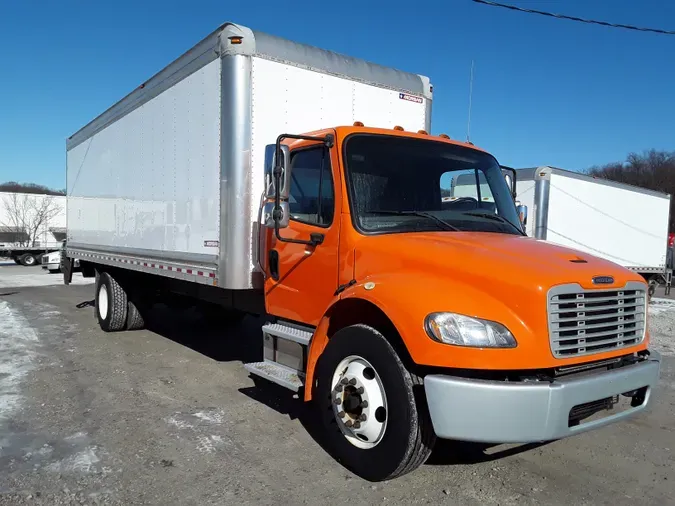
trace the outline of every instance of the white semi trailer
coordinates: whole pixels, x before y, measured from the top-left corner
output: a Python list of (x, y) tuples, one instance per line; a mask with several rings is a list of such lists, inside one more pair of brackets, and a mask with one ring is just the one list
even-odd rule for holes
[(666, 265), (671, 195), (549, 166), (542, 167), (517, 170), (517, 199), (530, 210), (525, 232), (530, 236), (579, 250), (611, 261), (638, 273), (650, 282), (652, 291), (657, 281), (664, 281), (669, 289), (672, 274)]

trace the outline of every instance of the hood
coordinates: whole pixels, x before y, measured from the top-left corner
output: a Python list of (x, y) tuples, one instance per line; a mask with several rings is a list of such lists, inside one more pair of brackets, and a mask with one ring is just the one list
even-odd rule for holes
[(356, 247), (356, 259), (357, 279), (367, 276), (371, 269), (381, 269), (382, 259), (394, 269), (423, 270), (436, 276), (451, 276), (453, 280), (473, 285), (484, 283), (485, 289), (494, 284), (511, 285), (521, 290), (542, 292), (555, 285), (567, 283), (578, 283), (585, 288), (599, 288), (591, 280), (597, 276), (612, 276), (615, 282), (601, 287), (606, 288), (622, 286), (628, 281), (644, 281), (640, 276), (612, 262), (575, 250), (532, 238), (506, 234), (474, 232), (435, 232), (431, 233), (401, 233), (366, 237)]

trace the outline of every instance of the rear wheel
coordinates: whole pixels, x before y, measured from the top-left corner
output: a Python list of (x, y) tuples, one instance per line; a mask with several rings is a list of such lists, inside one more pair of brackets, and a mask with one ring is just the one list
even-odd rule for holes
[(406, 369), (391, 344), (374, 328), (363, 325), (354, 325), (338, 331), (330, 340), (318, 364), (316, 402), (327, 436), (327, 442), (337, 459), (355, 474), (372, 481), (392, 479), (410, 472), (425, 462), (431, 453), (436, 438), (431, 423), (422, 386), (422, 379)]
[(12, 259), (16, 264), (20, 265), (21, 263), (21, 259), (18, 257), (12, 257)]
[(126, 324), (128, 303), (126, 293), (115, 279), (111, 275), (106, 272), (101, 272), (98, 277), (96, 285), (95, 310), (98, 322), (102, 330), (109, 332), (123, 330)]
[(145, 328), (145, 320), (142, 313), (146, 311), (145, 305), (138, 301), (133, 301), (129, 300), (127, 304), (126, 330), (139, 330)]
[(36, 265), (37, 261), (34, 255), (30, 254), (31, 253), (27, 253), (20, 256), (19, 261), (22, 265), (27, 266), (32, 266)]

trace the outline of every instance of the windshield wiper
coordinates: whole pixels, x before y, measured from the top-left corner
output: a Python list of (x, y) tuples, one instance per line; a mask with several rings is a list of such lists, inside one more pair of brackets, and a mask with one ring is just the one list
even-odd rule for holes
[(460, 229), (451, 225), (443, 220), (437, 217), (430, 213), (422, 211), (407, 211), (385, 210), (377, 210), (375, 211), (365, 211), (368, 213), (376, 214), (393, 215), (416, 216), (424, 217), (431, 220), (435, 222), (439, 225), (446, 230), (453, 231), (460, 231)]
[(526, 233), (508, 220), (498, 215), (489, 213), (473, 212), (464, 212), (460, 214), (472, 216), (481, 217), (495, 221), (499, 221), (499, 222), (507, 224), (517, 231), (521, 235), (525, 236)]

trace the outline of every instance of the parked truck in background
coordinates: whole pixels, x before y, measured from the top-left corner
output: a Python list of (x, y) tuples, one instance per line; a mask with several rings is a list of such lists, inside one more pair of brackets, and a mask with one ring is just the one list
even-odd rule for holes
[(41, 263), (43, 255), (59, 250), (66, 234), (66, 197), (61, 195), (49, 195), (15, 192), (0, 192), (0, 258), (9, 258), (18, 264), (26, 266), (33, 266)]
[(664, 283), (668, 292), (672, 277), (672, 267), (668, 262), (670, 207), (671, 196), (668, 194), (548, 166), (517, 170), (517, 191), (519, 201), (531, 210), (526, 229), (529, 236), (582, 251), (618, 264), (639, 274), (650, 284), (650, 295), (658, 283)]
[[(498, 443), (544, 441), (573, 435), (633, 416), (650, 405), (660, 366), (659, 355), (650, 349), (646, 320), (646, 283), (639, 275), (606, 260), (525, 237), (514, 201), (513, 172), (501, 168), (493, 156), (473, 145), (430, 134), (432, 90), (427, 78), (311, 47), (227, 23), (67, 140), (68, 262), (79, 259), (84, 276), (95, 277), (95, 313), (102, 330), (109, 332), (142, 328), (147, 310), (157, 299), (186, 298), (217, 307), (235, 320), (245, 313), (263, 314), (273, 321), (262, 326), (263, 356), (244, 367), (252, 373), (300, 393), (302, 399), (315, 403), (332, 454), (349, 469), (368, 480), (393, 479), (424, 464), (438, 438)], [(444, 202), (444, 189), (465, 174), (485, 178), (492, 201), (467, 197)]]

